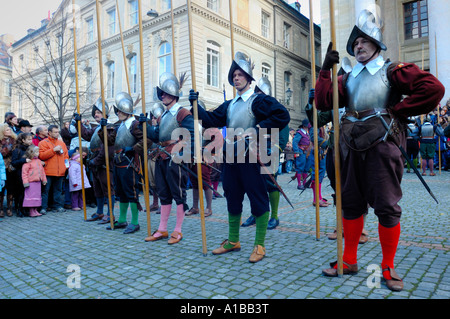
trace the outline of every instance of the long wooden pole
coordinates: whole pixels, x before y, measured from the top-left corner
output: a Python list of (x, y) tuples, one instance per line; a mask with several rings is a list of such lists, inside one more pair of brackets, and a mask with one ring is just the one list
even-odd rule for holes
[[(151, 220), (150, 216), (149, 193), (148, 166), (148, 162), (147, 131), (147, 125), (143, 125), (143, 141), (144, 171), (144, 196), (146, 208), (147, 216), (147, 227), (148, 235), (151, 236)], [(139, 31), (140, 49), (140, 67), (141, 89), (141, 93), (142, 113), (146, 115), (145, 90), (144, 64), (143, 37), (142, 14), (142, 9), (141, 0), (138, 0)]]
[[(314, 141), (314, 146), (315, 178), (315, 188), (313, 191), (315, 192), (316, 224), (316, 240), (320, 240), (320, 221), (319, 190), (319, 171), (318, 136), (319, 132), (318, 123), (318, 115), (317, 110), (315, 104), (315, 100), (313, 100), (313, 119)], [(315, 62), (315, 41), (314, 30), (313, 13), (313, 9), (312, 0), (309, 0), (310, 32), (311, 62), (311, 66), (312, 88), (315, 88), (316, 77)]]
[[(232, 4), (232, 0), (229, 0), (229, 6), (230, 24), (230, 31), (231, 49), (231, 55), (232, 61), (234, 58), (234, 51), (235, 53), (234, 46), (234, 30), (233, 21)], [(233, 97), (237, 96), (236, 95), (236, 89), (233, 85)]]
[[(72, 0), (73, 27), (73, 31), (74, 53), (75, 75), (76, 93), (76, 97), (77, 113), (80, 114), (79, 90), (78, 73), (77, 47), (76, 36), (75, 0)], [(77, 121), (78, 129), (79, 148), (80, 160), (81, 176), (82, 194), (83, 206), (84, 218), (85, 222), (87, 220), (86, 209), (85, 188), (84, 183), (84, 168), (82, 150), (81, 126), (81, 121)]]
[[(439, 173), (441, 176), (441, 140), (439, 135), (438, 138), (438, 146), (439, 164)], [(436, 73), (436, 78), (438, 78), (438, 71), (437, 52), (437, 41), (436, 32), (435, 35), (435, 55)], [(439, 104), (437, 107), (437, 124), (439, 124), (440, 114)]]
[[(342, 210), (341, 187), (340, 162), (339, 145), (339, 133), (340, 129), (339, 124), (339, 102), (338, 89), (337, 66), (338, 65), (334, 64), (332, 70), (333, 103), (333, 116), (334, 138), (335, 169), (336, 189), (336, 209), (337, 241), (337, 268), (339, 277), (343, 276), (343, 261), (342, 238)], [(336, 40), (335, 17), (334, 0), (329, 0), (330, 18), (332, 49), (336, 51)]]
[[(102, 53), (101, 40), (100, 5), (99, 0), (96, 0), (96, 5), (97, 27), (97, 36), (98, 56), (99, 64), (100, 82), (102, 105), (102, 109), (103, 117), (106, 118), (105, 100), (103, 76), (103, 70)], [(111, 195), (110, 177), (109, 158), (108, 144), (107, 127), (103, 126), (104, 142), (106, 171), (107, 182), (108, 198), (108, 203), (110, 214), (110, 221), (111, 229), (114, 229), (114, 218), (112, 206)]]
[(126, 75), (126, 79), (128, 91), (128, 92), (131, 96), (131, 90), (129, 76), (127, 69), (127, 62), (125, 49), (124, 44), (124, 40), (122, 28), (120, 15), (120, 11), (119, 7), (118, 0), (116, 0), (116, 8), (118, 19), (120, 35), (122, 48), (123, 57), (125, 74)]
[[(202, 238), (203, 254), (205, 257), (207, 253), (206, 240), (206, 231), (205, 224), (204, 205), (202, 192), (203, 190), (202, 172), (201, 170), (202, 156), (201, 151), (199, 126), (198, 113), (198, 104), (196, 100), (194, 100), (193, 105), (194, 117), (195, 151), (197, 162), (197, 172), (198, 182), (199, 198), (200, 212), (201, 222)], [(189, 37), (190, 55), (191, 69), (192, 89), (196, 92), (195, 60), (194, 51), (193, 38), (192, 15), (191, 1), (187, 0), (188, 25)]]
[(171, 13), (172, 35), (172, 57), (173, 69), (173, 73), (176, 77), (177, 73), (176, 61), (175, 50), (175, 38), (174, 21), (173, 2), (172, 0), (171, 1)]

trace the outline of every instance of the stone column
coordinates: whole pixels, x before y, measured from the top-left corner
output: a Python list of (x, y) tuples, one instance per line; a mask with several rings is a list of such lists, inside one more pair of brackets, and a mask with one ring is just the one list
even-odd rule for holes
[[(450, 29), (450, 19), (448, 18), (450, 14), (450, 1), (438, 0), (428, 1), (429, 41), (430, 67), (430, 73), (437, 76), (446, 89), (446, 92), (442, 101), (441, 100), (441, 105), (445, 105), (446, 101), (450, 98), (450, 60), (447, 53), (450, 52), (450, 43), (446, 38)], [(436, 74), (436, 53), (435, 38), (437, 41), (437, 68), (438, 74)]]

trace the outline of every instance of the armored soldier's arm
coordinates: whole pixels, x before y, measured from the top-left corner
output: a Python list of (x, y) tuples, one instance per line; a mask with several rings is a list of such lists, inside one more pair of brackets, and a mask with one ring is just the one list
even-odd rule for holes
[(437, 78), (431, 74), (418, 68), (417, 65), (410, 63), (404, 63), (396, 64), (392, 63), (388, 70), (388, 76), (390, 79), (394, 90), (403, 95), (408, 95), (403, 100), (392, 107), (392, 109), (397, 115), (405, 117), (428, 113), (429, 112), (436, 108), (436, 107), (443, 97), (445, 92), (445, 88)]
[(227, 112), (228, 106), (231, 101), (226, 101), (213, 111), (207, 111), (202, 108), (203, 107), (198, 107), (198, 116), (199, 118), (202, 122), (202, 127), (206, 128), (215, 127), (222, 127), (226, 126)]
[(159, 125), (155, 126), (152, 126), (150, 123), (146, 122), (147, 128), (147, 138), (156, 143), (160, 142), (159, 141)]
[[(143, 132), (139, 127), (139, 123), (136, 119), (131, 125), (130, 130), (131, 134), (135, 137), (137, 141), (133, 148), (134, 151), (139, 154), (143, 154), (143, 145), (144, 141), (143, 136)], [(147, 146), (150, 147), (153, 143), (151, 139), (147, 138), (146, 137)]]
[[(331, 109), (330, 111), (318, 111), (317, 119), (318, 123), (318, 127), (324, 126), (325, 125), (333, 120), (332, 113)], [(313, 107), (311, 104), (307, 104), (306, 108), (305, 106), (305, 111), (307, 115), (309, 121), (313, 126)]]
[[(316, 106), (318, 110), (325, 111), (333, 109), (333, 89), (331, 75), (331, 71), (325, 70), (321, 70), (315, 87), (315, 94)], [(339, 76), (338, 79), (339, 108), (345, 107), (345, 93), (343, 80), (343, 76)]]
[(255, 99), (252, 104), (252, 110), (256, 118), (256, 123), (262, 128), (274, 128), (283, 129), (290, 121), (290, 117), (289, 113), (283, 105), (279, 103), (276, 99), (270, 96), (266, 95), (259, 95)]

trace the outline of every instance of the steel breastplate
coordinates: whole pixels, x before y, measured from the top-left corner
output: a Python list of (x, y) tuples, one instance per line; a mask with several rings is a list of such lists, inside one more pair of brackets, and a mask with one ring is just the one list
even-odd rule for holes
[(89, 146), (89, 149), (93, 152), (97, 151), (99, 148), (103, 146), (103, 144), (98, 134), (98, 133), (101, 128), (101, 127), (99, 124), (98, 126), (95, 130), (91, 138)]
[(159, 125), (159, 141), (162, 142), (172, 140), (172, 133), (175, 129), (179, 128), (179, 125), (177, 121), (176, 115), (172, 115), (172, 113), (170, 112), (166, 112), (162, 117), (160, 122)]
[(421, 128), (421, 137), (434, 137), (434, 132), (433, 125), (430, 123), (425, 123)]
[(258, 94), (253, 94), (245, 101), (240, 97), (235, 103), (228, 107), (227, 114), (227, 128), (231, 128), (236, 129), (241, 128), (245, 130), (249, 128), (254, 128), (256, 125), (256, 119), (252, 111), (252, 104), (257, 95)]
[(116, 137), (114, 147), (115, 150), (120, 150), (126, 147), (131, 147), (135, 145), (136, 143), (136, 138), (132, 135), (130, 131), (126, 126), (127, 125), (123, 124), (119, 127)]
[(391, 91), (391, 87), (387, 75), (387, 68), (390, 63), (385, 63), (384, 66), (373, 75), (370, 74), (366, 67), (363, 69), (356, 78), (350, 73), (347, 80), (345, 88), (347, 94), (346, 109), (348, 111), (362, 111), (374, 109), (382, 109), (387, 107)]

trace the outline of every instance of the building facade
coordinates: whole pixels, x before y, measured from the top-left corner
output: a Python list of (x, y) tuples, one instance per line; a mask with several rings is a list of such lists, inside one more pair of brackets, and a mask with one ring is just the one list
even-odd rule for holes
[[(273, 95), (289, 109), (292, 119), (291, 126), (296, 127), (305, 116), (304, 110), (311, 81), (309, 19), (300, 13), (300, 7), (290, 6), (285, 1), (253, 0), (232, 0), (232, 5), (234, 52), (241, 51), (255, 62), (253, 73), (256, 80), (263, 76), (268, 77), (272, 84)], [(179, 74), (186, 72), (189, 77), (182, 89), (181, 105), (188, 105), (187, 97), (190, 87), (192, 89), (187, 4), (186, 0), (142, 0), (142, 9), (145, 93), (146, 109), (157, 100), (155, 92), (160, 74), (167, 71)], [(192, 29), (195, 66), (196, 88), (208, 108), (218, 107), (225, 99), (233, 99), (233, 89), (227, 81), (228, 70), (233, 60), (231, 38), (229, 0), (192, 0)], [(114, 102), (114, 96), (119, 92), (128, 90), (128, 82), (131, 94), (136, 99), (141, 93), (140, 68), (140, 48), (137, 0), (105, 0), (101, 2), (100, 19), (105, 100), (111, 106)], [(13, 76), (15, 84), (24, 86), (29, 72), (34, 73), (33, 78), (46, 83), (50, 91), (55, 89), (51, 76), (44, 71), (52, 68), (53, 60), (59, 60), (58, 50), (68, 63), (64, 67), (68, 79), (74, 79), (73, 33), (71, 0), (65, 0), (45, 25), (14, 44), (11, 51), (15, 65)], [(89, 110), (92, 104), (100, 95), (100, 83), (97, 41), (96, 1), (91, 0), (76, 0), (76, 16), (78, 72), (78, 80), (81, 93), (80, 104), (82, 109)], [(36, 103), (19, 93), (13, 94), (12, 107), (25, 118), (35, 116), (34, 108), (43, 109), (43, 104), (49, 102), (40, 97)], [(320, 67), (320, 27), (314, 26), (316, 65)], [(76, 106), (75, 94), (71, 94), (66, 106), (65, 119), (70, 118)], [(74, 80), (68, 80), (60, 85), (66, 91), (75, 92)], [(30, 90), (43, 95), (32, 85), (27, 84)], [(64, 31), (60, 25), (64, 19), (68, 22)], [(57, 43), (65, 42), (64, 48), (59, 50)], [(36, 56), (50, 57), (39, 62)], [(124, 51), (122, 47), (120, 29), (123, 35)], [(172, 11), (173, 15), (173, 36), (172, 31)]]
[(11, 57), (9, 54), (9, 49), (13, 39), (11, 35), (5, 34), (0, 36), (0, 114), (4, 114), (6, 112), (11, 110), (11, 84), (10, 86), (12, 75)]

